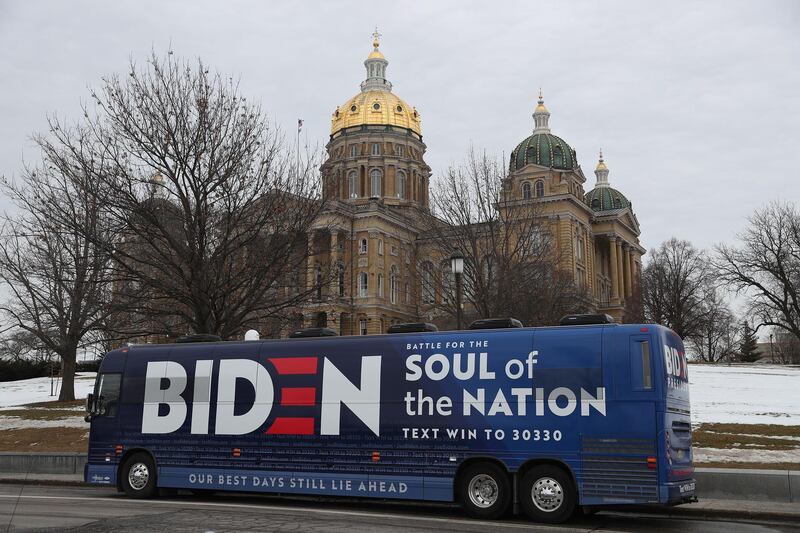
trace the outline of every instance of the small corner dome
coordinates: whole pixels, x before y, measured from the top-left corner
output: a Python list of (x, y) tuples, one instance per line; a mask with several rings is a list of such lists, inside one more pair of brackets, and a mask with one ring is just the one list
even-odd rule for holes
[(633, 205), (621, 192), (611, 187), (597, 187), (585, 194), (585, 203), (595, 212), (616, 210), (625, 208), (629, 208)]
[(564, 170), (571, 170), (577, 167), (577, 160), (575, 151), (561, 138), (549, 133), (535, 133), (518, 144), (511, 154), (510, 171), (513, 172), (529, 164), (534, 164)]

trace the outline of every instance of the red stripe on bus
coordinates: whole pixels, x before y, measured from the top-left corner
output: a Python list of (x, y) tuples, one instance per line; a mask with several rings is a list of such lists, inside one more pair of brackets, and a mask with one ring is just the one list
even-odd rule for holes
[(283, 375), (292, 374), (316, 374), (317, 370), (317, 357), (290, 357), (286, 358), (270, 358), (268, 359), (275, 367), (278, 373)]
[(266, 432), (266, 434), (301, 435), (314, 435), (314, 418), (306, 418), (278, 417)]
[(280, 405), (285, 406), (312, 406), (315, 404), (316, 388), (312, 387), (283, 387), (281, 390), (281, 396)]

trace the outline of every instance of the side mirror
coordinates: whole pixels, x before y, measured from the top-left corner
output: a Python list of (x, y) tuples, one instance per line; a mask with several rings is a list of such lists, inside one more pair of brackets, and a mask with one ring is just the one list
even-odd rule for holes
[(94, 396), (91, 392), (87, 395), (86, 402), (86, 412), (90, 414), (93, 412), (94, 402)]

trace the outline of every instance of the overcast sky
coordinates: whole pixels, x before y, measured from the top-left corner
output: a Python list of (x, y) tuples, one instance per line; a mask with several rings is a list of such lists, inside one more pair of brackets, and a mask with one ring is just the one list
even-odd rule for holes
[(533, 130), (532, 114), (539, 86), (543, 87), (552, 130), (574, 148), (591, 189), (598, 148), (603, 147), (612, 183), (632, 201), (642, 228), (642, 244), (650, 249), (671, 236), (689, 239), (702, 248), (732, 239), (753, 210), (774, 199), (800, 199), (800, 1), (703, 2), (543, 2), (539, 1), (507, 2), (288, 2), (50, 1), (0, 0), (0, 175), (18, 176), (23, 159), (34, 163), (39, 156), (28, 136), (44, 129), (47, 113), (76, 118), (90, 86), (98, 86), (102, 75), (125, 72), (129, 59), (144, 60), (149, 52), (171, 49), (184, 58), (200, 57), (218, 71), (241, 79), (241, 90), (250, 99), (258, 99), (274, 120), (291, 133), (299, 117), (305, 120), (304, 135), (310, 144), (327, 142), (332, 111), (358, 91), (375, 25), (383, 35), (381, 48), (390, 63), (387, 72), (396, 93), (420, 111), (428, 162), (436, 174), (463, 158), (470, 145), (504, 157)]

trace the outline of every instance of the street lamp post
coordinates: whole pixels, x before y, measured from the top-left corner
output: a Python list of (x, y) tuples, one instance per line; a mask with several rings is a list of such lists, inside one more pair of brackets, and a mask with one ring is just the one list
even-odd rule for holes
[(770, 333), (769, 337), (770, 341), (770, 355), (771, 361), (769, 361), (773, 363), (775, 362), (774, 351), (773, 337), (773, 333)]
[(462, 326), (462, 315), (461, 292), (461, 278), (464, 266), (464, 258), (462, 254), (459, 250), (455, 250), (451, 257), (451, 269), (454, 275), (455, 281), (456, 303), (456, 309), (457, 329), (460, 330)]

